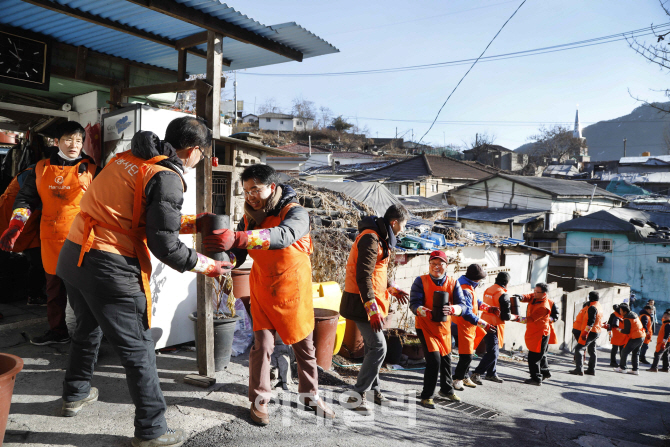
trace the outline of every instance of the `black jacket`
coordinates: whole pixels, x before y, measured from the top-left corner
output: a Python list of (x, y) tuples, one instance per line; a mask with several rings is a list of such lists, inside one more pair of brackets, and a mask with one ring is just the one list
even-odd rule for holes
[[(36, 174), (34, 169), (29, 171), (20, 190), (15, 199), (13, 209), (22, 208), (26, 208), (32, 211), (42, 208), (42, 201), (38, 192), (36, 182)], [(94, 164), (93, 159), (82, 152), (80, 158), (72, 161), (61, 158), (58, 154), (58, 147), (51, 148), (50, 163), (55, 166), (73, 166), (81, 162), (78, 171), (81, 174), (88, 170), (88, 164)], [(100, 172), (101, 168), (97, 167), (94, 177)]]
[(382, 217), (368, 216), (358, 222), (359, 233), (365, 230), (372, 230), (376, 234), (366, 234), (358, 240), (358, 255), (356, 267), (356, 282), (361, 294), (356, 294), (344, 291), (340, 307), (340, 313), (343, 317), (355, 321), (367, 322), (368, 318), (363, 304), (363, 300), (369, 301), (375, 299), (374, 291), (372, 283), (372, 277), (377, 260), (379, 246), (381, 242), (383, 251), (383, 258), (387, 258), (390, 253), (390, 248), (394, 247), (396, 241), (395, 236), (389, 225)]
[[(279, 225), (270, 229), (270, 250), (274, 250), (286, 248), (290, 246), (302, 237), (308, 234), (310, 230), (310, 226), (309, 215), (306, 209), (301, 206), (293, 206), (286, 214), (284, 218)], [(283, 208), (292, 203), (299, 203), (297, 199), (297, 194), (289, 185), (280, 184), (282, 195), (277, 205), (266, 214), (269, 216), (278, 216)], [(236, 266), (239, 266), (246, 261), (247, 249), (233, 249), (232, 251), (236, 258)], [(237, 231), (242, 231), (253, 230), (253, 227), (245, 228), (245, 223), (243, 218), (238, 224)]]

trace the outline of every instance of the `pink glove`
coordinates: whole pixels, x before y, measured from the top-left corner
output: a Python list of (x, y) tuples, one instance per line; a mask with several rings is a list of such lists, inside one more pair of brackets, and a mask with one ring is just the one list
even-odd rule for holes
[(392, 282), (390, 287), (388, 288), (388, 292), (397, 299), (400, 304), (405, 304), (408, 302), (409, 294), (403, 290), (398, 287), (395, 282)]
[(424, 306), (420, 306), (416, 309), (416, 313), (418, 316), (432, 318), (432, 310)]
[(364, 306), (367, 314), (372, 328), (374, 332), (378, 332), (382, 331), (383, 327), (383, 318), (379, 310), (375, 299), (364, 302)]
[(488, 333), (496, 333), (497, 331), (496, 327), (480, 319), (478, 323), (477, 322), (477, 326), (483, 329)]

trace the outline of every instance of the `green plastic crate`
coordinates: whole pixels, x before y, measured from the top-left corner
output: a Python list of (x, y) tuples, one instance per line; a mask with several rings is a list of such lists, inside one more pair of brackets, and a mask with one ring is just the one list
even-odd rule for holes
[(420, 247), (420, 243), (406, 238), (403, 238), (400, 243), (400, 246), (404, 248), (413, 249), (419, 249)]

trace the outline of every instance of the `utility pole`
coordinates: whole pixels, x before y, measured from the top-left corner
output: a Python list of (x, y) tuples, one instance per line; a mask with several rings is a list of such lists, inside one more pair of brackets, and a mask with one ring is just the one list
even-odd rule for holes
[(476, 133), (475, 146), (476, 147), (480, 146), (479, 145), (478, 140), (478, 133)]
[(396, 126), (395, 131), (395, 139), (397, 140), (398, 133), (397, 128)]
[(234, 72), (234, 117), (233, 124), (237, 126), (237, 118), (238, 114), (237, 103), (237, 89), (236, 72)]
[(626, 144), (627, 140), (625, 137), (623, 140), (623, 157), (626, 157)]

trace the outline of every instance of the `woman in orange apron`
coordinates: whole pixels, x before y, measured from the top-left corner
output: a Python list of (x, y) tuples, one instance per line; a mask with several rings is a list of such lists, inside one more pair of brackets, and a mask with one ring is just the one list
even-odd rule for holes
[[(426, 362), (423, 387), (421, 395), (421, 405), (431, 409), (435, 408), (433, 397), (439, 372), (440, 378), (440, 385), (439, 396), (450, 401), (458, 401), (462, 400), (454, 393), (451, 368), (451, 316), (455, 308), (451, 304), (463, 302), (465, 298), (457, 281), (446, 275), (448, 258), (444, 252), (438, 250), (431, 253), (429, 260), (429, 274), (417, 277), (412, 286), (410, 294), (410, 308), (416, 316), (415, 323), (416, 331), (422, 345)], [(446, 292), (449, 298), (441, 309), (435, 309), (433, 299), (435, 292)], [(434, 309), (446, 317), (446, 321), (440, 322), (434, 322), (432, 313)]]
[[(472, 264), (467, 268), (466, 273), (457, 280), (464, 292), (465, 301), (462, 315), (453, 318), (458, 330), (458, 342), (459, 360), (454, 373), (454, 388), (457, 390), (462, 390), (464, 385), (475, 389), (476, 385), (468, 376), (468, 372), (473, 356), (475, 348), (475, 338), (483, 338), (484, 332), (496, 331), (495, 327), (483, 320), (479, 318), (478, 313), (483, 302), (476, 297), (475, 291), (480, 281), (487, 277), (486, 273), (480, 265), (476, 264)], [(481, 335), (477, 337), (478, 330)]]
[(41, 208), (40, 236), (42, 261), (46, 275), (47, 311), (49, 329), (41, 336), (31, 338), (31, 344), (44, 345), (56, 343), (67, 343), (70, 339), (65, 321), (65, 311), (67, 304), (67, 294), (64, 282), (55, 274), (59, 254), (75, 217), (79, 212), (79, 203), (91, 182), (97, 173), (97, 167), (91, 158), (81, 152), (85, 137), (85, 129), (76, 121), (69, 121), (60, 126), (58, 136), (54, 141), (57, 147), (48, 159), (40, 160), (28, 175), (14, 202), (14, 211), (8, 228), (0, 238), (0, 249), (11, 250), (32, 213)]

